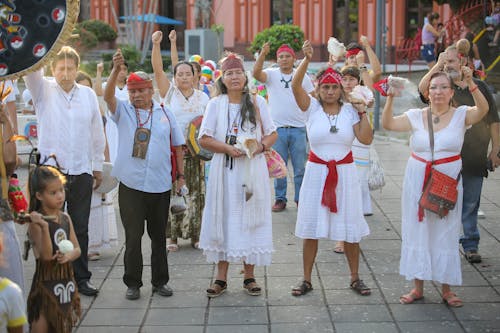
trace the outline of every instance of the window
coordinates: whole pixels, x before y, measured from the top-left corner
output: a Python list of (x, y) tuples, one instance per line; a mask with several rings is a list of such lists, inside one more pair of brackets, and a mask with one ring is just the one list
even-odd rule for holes
[(278, 24), (293, 24), (293, 0), (272, 0), (271, 3), (272, 14), (271, 21), (271, 25)]

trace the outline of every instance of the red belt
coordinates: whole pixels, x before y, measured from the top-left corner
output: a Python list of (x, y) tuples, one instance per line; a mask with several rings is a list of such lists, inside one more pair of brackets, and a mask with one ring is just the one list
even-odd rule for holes
[(321, 159), (311, 151), (310, 151), (308, 160), (313, 163), (322, 164), (327, 166), (328, 172), (323, 190), (321, 204), (329, 208), (330, 212), (337, 213), (336, 196), (336, 189), (338, 181), (337, 165), (342, 164), (346, 164), (353, 163), (353, 157), (352, 152), (349, 152), (342, 160), (338, 161), (333, 160), (329, 161), (325, 161)]
[[(424, 188), (430, 175), (432, 167), (432, 165), (436, 165), (448, 163), (462, 159), (460, 155), (456, 155), (432, 161), (428, 161), (418, 156), (413, 152), (412, 151), (411, 155), (413, 158), (421, 162), (426, 164), (425, 169), (425, 173), (423, 185), (422, 190), (422, 192)], [(424, 212), (423, 208), (419, 207), (418, 218), (419, 216), (419, 221), (422, 221), (424, 216)]]

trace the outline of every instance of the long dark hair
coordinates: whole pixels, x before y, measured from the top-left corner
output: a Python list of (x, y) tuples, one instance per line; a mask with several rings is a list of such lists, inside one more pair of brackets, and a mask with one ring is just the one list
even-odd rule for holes
[[(243, 123), (247, 120), (251, 122), (255, 126), (257, 125), (256, 106), (253, 102), (251, 96), (248, 85), (248, 78), (245, 72), (245, 83), (243, 89), (241, 101), (241, 107), (240, 111), (241, 117), (241, 126), (243, 129)], [(227, 89), (226, 85), (222, 82), (222, 78), (224, 74), (222, 74), (215, 82), (216, 91), (215, 96), (225, 94), (227, 94)]]
[(30, 200), (29, 205), (29, 212), (41, 210), (41, 202), (37, 199), (36, 194), (44, 191), (49, 183), (57, 179), (61, 181), (63, 185), (66, 183), (66, 179), (64, 175), (56, 168), (52, 166), (43, 165), (39, 165), (34, 168), (30, 173), (28, 183), (29, 196)]

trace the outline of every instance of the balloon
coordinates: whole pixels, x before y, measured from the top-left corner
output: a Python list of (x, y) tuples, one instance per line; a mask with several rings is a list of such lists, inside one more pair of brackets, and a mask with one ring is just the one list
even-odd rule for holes
[(213, 74), (213, 70), (208, 66), (203, 65), (201, 71), (201, 76), (207, 79), (207, 80), (209, 83), (212, 78)]
[(189, 62), (198, 62), (201, 66), (204, 62), (203, 58), (199, 55), (195, 54), (196, 55), (192, 55), (189, 59)]
[(214, 81), (218, 79), (221, 75), (222, 73), (221, 71), (217, 69), (217, 71), (216, 69), (213, 73), (213, 77)]
[(204, 66), (205, 65), (211, 68), (212, 71), (215, 71), (217, 67), (216, 63), (214, 62), (216, 61), (211, 60), (207, 60), (204, 62)]

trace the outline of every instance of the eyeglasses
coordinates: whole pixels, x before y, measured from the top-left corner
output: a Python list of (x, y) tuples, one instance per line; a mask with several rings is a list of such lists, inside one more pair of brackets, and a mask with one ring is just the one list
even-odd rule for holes
[(452, 88), (449, 86), (430, 86), (429, 89), (430, 91), (445, 90)]

